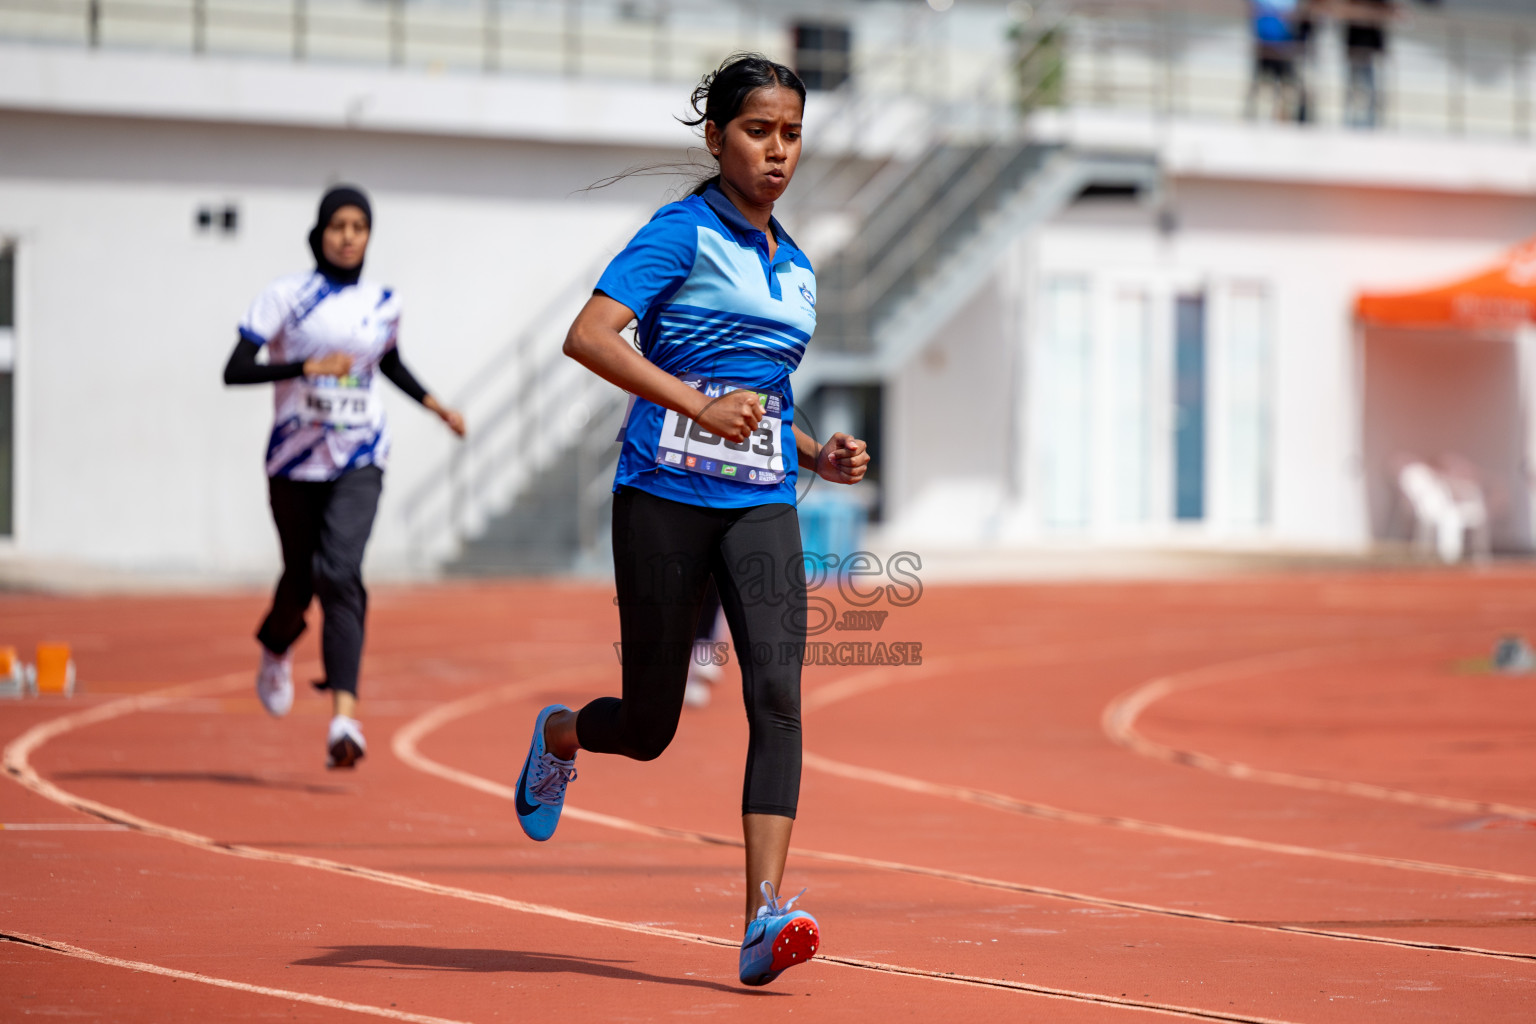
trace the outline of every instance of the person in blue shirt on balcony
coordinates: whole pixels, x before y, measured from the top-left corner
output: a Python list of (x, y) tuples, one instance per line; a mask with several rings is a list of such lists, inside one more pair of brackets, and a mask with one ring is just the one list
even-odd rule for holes
[(1258, 108), (1261, 90), (1267, 86), (1272, 90), (1275, 117), (1305, 123), (1309, 118), (1307, 87), (1300, 65), (1304, 58), (1311, 33), (1310, 0), (1250, 0), (1254, 55), (1253, 71), (1245, 106), (1245, 117), (1253, 119)]
[[(807, 628), (806, 583), (795, 502), (797, 467), (844, 485), (861, 480), (870, 461), (865, 442), (840, 433), (821, 445), (795, 424), (790, 374), (798, 366), (815, 326), (816, 280), (809, 261), (771, 214), (791, 180), (800, 156), (805, 87), (792, 70), (753, 53), (730, 58), (695, 90), (692, 104), (719, 171), (687, 197), (660, 210), (609, 265), (568, 333), (564, 352), (633, 396), (614, 485), (613, 546), (622, 642), (622, 698), (602, 697), (575, 711), (555, 704), (539, 712), (517, 792), (518, 817), (526, 833), (540, 841), (553, 835), (578, 749), (654, 760), (669, 745), (679, 721), (700, 607), (709, 578), (714, 578), (741, 662), (750, 737), (742, 806), (746, 850), (747, 918), (738, 974), (745, 984), (760, 985), (813, 955), (820, 941), (816, 920), (778, 897), (797, 806), (801, 765), (800, 676)], [(637, 320), (637, 352), (619, 332)]]

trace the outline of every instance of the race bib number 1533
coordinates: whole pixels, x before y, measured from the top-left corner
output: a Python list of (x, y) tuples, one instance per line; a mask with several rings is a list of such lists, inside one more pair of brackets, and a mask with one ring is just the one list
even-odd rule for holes
[[(656, 463), (703, 475), (755, 485), (775, 485), (786, 478), (784, 457), (781, 446), (784, 406), (783, 397), (773, 392), (756, 392), (764, 414), (756, 430), (744, 441), (734, 442), (704, 430), (695, 422), (669, 409), (666, 413), (658, 442)], [(713, 399), (743, 389), (736, 385), (712, 380), (693, 374), (682, 374), (678, 378)]]

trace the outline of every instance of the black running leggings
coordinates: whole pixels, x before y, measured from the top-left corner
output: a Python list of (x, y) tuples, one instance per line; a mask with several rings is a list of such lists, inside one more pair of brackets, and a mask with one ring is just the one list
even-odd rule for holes
[(383, 472), (375, 466), (368, 466), (348, 471), (335, 481), (313, 482), (274, 477), (269, 480), (270, 504), (281, 542), (284, 567), (270, 610), (256, 636), (273, 654), (284, 654), (306, 629), (305, 615), (314, 597), (318, 596), (324, 615), (321, 645), (326, 688), (356, 694), (364, 641), (367, 595), (362, 579), (361, 564), (382, 489)]
[(581, 748), (641, 760), (655, 759), (667, 748), (677, 729), (702, 600), (711, 575), (715, 579), (741, 668), (749, 731), (742, 814), (796, 815), (801, 769), (800, 677), (805, 640), (806, 594), (798, 520), (794, 506), (778, 503), (743, 509), (719, 509), (674, 502), (625, 486), (614, 496), (613, 547), (621, 631), (622, 698), (600, 697), (579, 710), (576, 728)]

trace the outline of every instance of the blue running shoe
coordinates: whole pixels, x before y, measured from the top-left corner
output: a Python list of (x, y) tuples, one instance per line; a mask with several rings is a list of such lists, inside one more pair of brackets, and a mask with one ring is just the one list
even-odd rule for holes
[(819, 947), (819, 930), (816, 920), (806, 912), (792, 910), (793, 905), (806, 890), (781, 905), (771, 883), (764, 880), (760, 888), (767, 901), (750, 924), (741, 946), (739, 976), (743, 984), (757, 986), (768, 984), (787, 968), (807, 961), (813, 957)]
[(548, 840), (556, 830), (562, 809), (567, 784), (578, 776), (572, 760), (561, 760), (545, 749), (544, 739), (545, 725), (551, 713), (570, 710), (559, 704), (546, 707), (537, 716), (529, 751), (517, 784), (515, 800), (520, 826), (529, 837), (538, 841)]

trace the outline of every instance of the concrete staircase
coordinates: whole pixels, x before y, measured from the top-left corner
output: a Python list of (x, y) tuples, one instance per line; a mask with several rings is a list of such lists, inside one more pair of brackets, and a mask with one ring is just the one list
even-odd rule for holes
[(816, 338), (796, 379), (797, 393), (806, 395), (822, 384), (878, 384), (898, 370), (975, 295), (1008, 245), (1050, 219), (1088, 188), (1152, 193), (1158, 186), (1158, 169), (1148, 156), (1105, 153), (1082, 153), (1025, 140), (961, 146), (935, 146), (873, 207), (862, 231), (818, 278), (827, 312), (820, 319)]
[(465, 542), (458, 554), (441, 567), (447, 575), (458, 577), (549, 574), (569, 572), (585, 552), (587, 561), (600, 562), (606, 550), (612, 503), (605, 500), (620, 448), (613, 441), (626, 403), (617, 399), (594, 416), (590, 429), (567, 444), (559, 456), (537, 471), (517, 493), (508, 509), (487, 519), (483, 530)]

